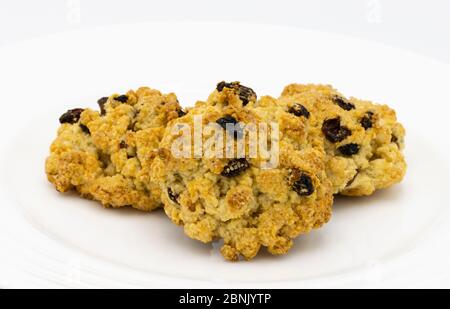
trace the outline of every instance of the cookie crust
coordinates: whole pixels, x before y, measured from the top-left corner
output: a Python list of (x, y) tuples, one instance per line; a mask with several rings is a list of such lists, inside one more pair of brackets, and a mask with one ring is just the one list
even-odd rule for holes
[[(223, 239), (222, 254), (227, 260), (235, 261), (241, 258), (249, 260), (255, 257), (263, 246), (272, 254), (277, 255), (285, 254), (292, 246), (295, 238), (325, 224), (331, 218), (331, 206), (333, 199), (331, 182), (326, 177), (323, 151), (317, 150), (308, 142), (309, 124), (307, 120), (288, 113), (270, 97), (262, 97), (258, 102), (253, 94), (249, 100), (242, 100), (236, 87), (224, 87), (213, 92), (207, 102), (200, 102), (184, 116), (171, 123), (166, 130), (160, 146), (160, 151), (153, 164), (152, 173), (153, 181), (161, 183), (161, 199), (166, 213), (173, 222), (184, 227), (184, 231), (189, 237), (206, 243)], [(277, 122), (280, 128), (279, 141), (279, 164), (276, 168), (268, 169), (261, 168), (261, 164), (265, 159), (259, 154), (251, 159), (246, 152), (245, 162), (236, 162), (229, 158), (196, 158), (192, 155), (186, 158), (176, 158), (170, 148), (177, 136), (172, 134), (172, 129), (181, 124), (194, 128), (194, 117), (201, 115), (204, 123), (214, 123), (219, 119), (232, 117), (242, 123), (260, 123)], [(314, 190), (306, 189), (308, 185), (314, 186)], [(238, 172), (229, 174), (230, 165), (232, 170)]]
[(403, 127), (397, 120), (395, 111), (386, 105), (375, 104), (369, 101), (352, 98), (348, 99), (329, 85), (310, 85), (293, 84), (286, 86), (278, 102), (288, 110), (295, 104), (301, 104), (310, 112), (313, 135), (322, 138), (316, 141), (318, 147), (324, 147), (326, 154), (327, 177), (332, 181), (335, 193), (350, 196), (360, 196), (371, 195), (377, 190), (389, 187), (401, 181), (405, 175), (407, 166), (403, 155), (405, 131)]
[(56, 138), (50, 149), (50, 155), (46, 161), (46, 172), (48, 179), (60, 193), (74, 190), (84, 197), (99, 201), (106, 207), (121, 207), (130, 206), (143, 211), (149, 211), (161, 206), (159, 185), (150, 181), (150, 166), (155, 156), (166, 125), (172, 120), (178, 117), (181, 109), (175, 94), (164, 95), (155, 89), (144, 87), (134, 91), (130, 91), (125, 95), (116, 94), (99, 100), (100, 111), (85, 109), (80, 110), (74, 118), (72, 113), (66, 113), (64, 117)]

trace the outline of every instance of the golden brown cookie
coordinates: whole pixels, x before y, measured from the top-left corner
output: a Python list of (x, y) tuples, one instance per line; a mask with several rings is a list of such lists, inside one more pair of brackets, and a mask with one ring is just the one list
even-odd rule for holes
[[(254, 258), (263, 246), (274, 255), (286, 254), (292, 246), (295, 237), (320, 227), (330, 219), (333, 195), (331, 182), (326, 178), (324, 152), (313, 147), (308, 140), (311, 128), (309, 119), (289, 113), (271, 97), (263, 97), (256, 102), (256, 95), (252, 90), (237, 83), (220, 83), (207, 102), (200, 102), (184, 116), (170, 123), (161, 142), (159, 154), (154, 160), (151, 172), (154, 182), (160, 182), (162, 191), (161, 197), (166, 212), (173, 222), (184, 227), (184, 231), (189, 237), (207, 243), (221, 238), (224, 242), (221, 251), (226, 259), (235, 261), (242, 257), (248, 260)], [(268, 134), (266, 139), (261, 138), (262, 131), (258, 131), (259, 141), (270, 141), (270, 152), (278, 146), (277, 163), (272, 155), (259, 151), (253, 153), (249, 143), (244, 143), (244, 156), (226, 156), (226, 150), (233, 149), (237, 152), (237, 142), (251, 139), (245, 128), (254, 124), (258, 128), (266, 126)], [(181, 152), (175, 145), (181, 145), (180, 141), (187, 141), (182, 137), (191, 136), (186, 145), (194, 145), (200, 115), (202, 128), (200, 142), (211, 147), (211, 141), (216, 141), (214, 155), (208, 157), (208, 147), (199, 147), (200, 151)], [(213, 128), (224, 135), (222, 139), (204, 128)], [(237, 124), (232, 131), (227, 125)]]
[(84, 197), (100, 201), (105, 207), (116, 207), (131, 206), (137, 209), (148, 211), (161, 206), (159, 185), (150, 181), (150, 166), (157, 151), (158, 145), (167, 123), (184, 113), (178, 103), (177, 97), (173, 94), (163, 95), (159, 91), (148, 88), (141, 88), (136, 91), (130, 91), (125, 95), (114, 95), (99, 100), (100, 112), (89, 109), (75, 109), (69, 111), (60, 117), (61, 126), (58, 131), (58, 135), (51, 147), (51, 152), (46, 162), (46, 171), (49, 181), (54, 184), (58, 191), (63, 192), (74, 189)]
[(335, 193), (352, 196), (370, 195), (376, 190), (388, 187), (401, 181), (406, 171), (406, 165), (403, 154), (405, 130), (401, 124), (397, 121), (395, 111), (387, 106), (353, 98), (348, 99), (329, 85), (311, 85), (291, 84), (285, 88), (278, 103), (285, 107), (285, 110), (294, 114), (308, 114), (312, 128), (313, 136), (320, 136), (322, 140), (316, 140), (317, 147), (323, 147), (326, 152), (326, 164), (328, 177), (332, 181)]

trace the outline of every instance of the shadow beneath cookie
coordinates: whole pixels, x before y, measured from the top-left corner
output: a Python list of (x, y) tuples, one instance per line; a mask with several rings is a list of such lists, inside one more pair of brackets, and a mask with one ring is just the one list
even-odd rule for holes
[(376, 191), (375, 193), (369, 196), (352, 197), (350, 196), (336, 195), (334, 199), (333, 212), (338, 212), (345, 211), (351, 209), (352, 211), (356, 208), (376, 207), (377, 204), (383, 204), (385, 203), (394, 204), (398, 201), (404, 196), (405, 192), (403, 185), (399, 184), (389, 188)]
[(272, 255), (265, 247), (261, 249), (257, 256), (251, 262), (261, 263), (259, 262), (273, 262), (277, 263), (281, 260), (296, 259), (302, 254), (306, 252), (310, 254), (316, 251), (321, 251), (324, 246), (325, 240), (321, 232), (314, 230), (308, 234), (302, 235), (295, 239), (293, 246), (286, 255)]
[[(62, 194), (55, 191), (53, 187), (49, 185), (52, 191), (66, 204), (71, 204), (74, 209), (82, 209), (82, 213), (78, 212), (88, 223), (91, 216), (101, 215), (101, 221), (106, 225), (110, 224), (130, 235), (129, 239), (141, 239), (150, 253), (167, 244), (177, 247), (176, 252), (186, 252), (185, 258), (198, 257), (208, 257), (216, 262), (226, 262), (220, 252), (223, 242), (219, 241), (208, 244), (204, 244), (196, 240), (191, 239), (185, 235), (183, 228), (172, 223), (165, 214), (162, 208), (147, 212), (137, 210), (130, 207), (114, 208), (105, 208), (98, 202), (84, 199), (75, 192), (70, 192)], [(308, 234), (297, 237), (293, 246), (288, 254), (281, 256), (275, 256), (271, 254), (264, 247), (251, 263), (277, 263), (288, 260), (300, 264), (304, 263), (312, 256), (322, 256), (325, 249), (331, 254), (341, 249), (332, 245), (349, 236), (342, 232), (348, 230), (350, 222), (370, 217), (373, 222), (380, 215), (390, 215), (392, 210), (406, 194), (406, 188), (402, 185), (398, 185), (393, 188), (378, 191), (370, 197), (354, 197), (336, 196), (333, 208), (333, 216), (330, 222), (319, 229), (312, 231)], [(344, 251), (344, 255), (351, 255), (350, 251)], [(369, 227), (363, 221), (358, 224)], [(128, 240), (124, 240), (123, 245), (126, 245)], [(129, 233), (131, 227), (133, 232)]]
[(182, 227), (176, 225), (169, 222), (167, 224), (171, 224), (166, 235), (165, 234), (165, 239), (168, 243), (172, 243), (176, 245), (178, 250), (182, 252), (190, 252), (185, 256), (187, 257), (191, 255), (200, 256), (206, 256), (211, 255), (211, 252), (213, 252), (215, 243), (214, 242), (205, 244), (197, 240), (192, 239), (187, 236), (184, 232)]
[(79, 202), (80, 207), (85, 207), (92, 208), (96, 210), (107, 211), (108, 215), (113, 215), (131, 217), (146, 215), (162, 210), (162, 207), (155, 209), (151, 211), (147, 211), (136, 209), (130, 206), (116, 207), (105, 207), (99, 202), (95, 200), (88, 198), (83, 197), (75, 190), (71, 190), (67, 192), (62, 193), (55, 190), (53, 186), (49, 183), (47, 186), (52, 193), (50, 193), (54, 195), (58, 198), (61, 198), (62, 202), (67, 204), (69, 202)]
[[(266, 248), (262, 248), (259, 254), (255, 257), (254, 262), (258, 263), (262, 261), (276, 261), (288, 259), (296, 259), (301, 263), (302, 257), (306, 255), (311, 256), (318, 252), (323, 255), (323, 250), (340, 250), (339, 246), (333, 245), (342, 240), (342, 237), (346, 237), (346, 233), (342, 233), (349, 230), (349, 221), (356, 227), (364, 223), (368, 216), (374, 220), (380, 220), (384, 218), (383, 216), (390, 216), (394, 207), (402, 205), (401, 200), (404, 199), (406, 193), (405, 186), (400, 184), (388, 189), (380, 190), (376, 192), (371, 196), (359, 197), (335, 196), (333, 208), (333, 215), (330, 221), (319, 229), (314, 230), (307, 234), (301, 235), (296, 238), (293, 246), (287, 254), (282, 256), (275, 256), (270, 254)], [(351, 220), (363, 220), (360, 222), (355, 222)], [(345, 255), (348, 253), (342, 252), (340, 253)], [(352, 253), (348, 252), (350, 258)], [(330, 252), (331, 255), (336, 252)]]

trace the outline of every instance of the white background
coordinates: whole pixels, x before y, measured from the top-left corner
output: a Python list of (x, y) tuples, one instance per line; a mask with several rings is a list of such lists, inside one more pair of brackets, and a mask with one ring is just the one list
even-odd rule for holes
[(446, 0), (291, 0), (180, 0), (151, 1), (132, 0), (0, 0), (0, 46), (30, 38), (82, 28), (133, 22), (171, 20), (184, 21), (188, 20), (203, 21), (245, 21), (281, 25), (287, 25), (360, 37), (407, 49), (450, 63), (450, 1)]

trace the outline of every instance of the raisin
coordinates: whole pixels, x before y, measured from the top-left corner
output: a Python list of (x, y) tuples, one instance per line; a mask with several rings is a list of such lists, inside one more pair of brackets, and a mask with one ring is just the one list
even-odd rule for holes
[(397, 144), (398, 147), (400, 147), (399, 141), (397, 137), (397, 135), (396, 137), (393, 133), (391, 136), (391, 143), (393, 143)]
[(121, 149), (124, 149), (128, 147), (127, 143), (126, 142), (122, 140), (119, 145), (120, 150)]
[(351, 135), (351, 130), (350, 130), (344, 126), (340, 126), (340, 118), (335, 118), (331, 119), (325, 120), (322, 126), (322, 131), (325, 136), (329, 141), (334, 143), (339, 142), (343, 140), (347, 137)]
[(334, 96), (333, 99), (334, 103), (341, 107), (343, 109), (347, 111), (349, 111), (353, 109), (355, 109), (355, 105), (350, 102), (345, 98), (338, 96)]
[[(231, 135), (235, 138), (241, 138), (243, 135), (243, 131), (242, 127), (237, 124), (240, 122), (233, 117), (229, 115), (227, 115), (217, 120), (216, 123), (218, 124), (224, 129)], [(227, 125), (229, 125), (229, 128), (227, 128)]]
[(97, 102), (100, 108), (101, 114), (102, 116), (106, 115), (105, 103), (106, 104), (108, 100), (108, 97), (103, 97), (101, 98), (97, 101)]
[(370, 128), (372, 128), (373, 124), (372, 122), (373, 112), (368, 111), (361, 119), (360, 122), (361, 126), (366, 130)]
[(78, 108), (77, 109), (73, 109), (68, 111), (59, 118), (60, 123), (63, 124), (65, 123), (74, 124), (78, 122), (82, 113), (84, 110), (85, 109)]
[(174, 203), (179, 204), (178, 200), (179, 198), (179, 194), (174, 193), (172, 189), (170, 188), (168, 188), (168, 192), (167, 192), (169, 197)]
[(351, 156), (358, 153), (360, 149), (360, 146), (357, 144), (353, 143), (349, 143), (349, 144), (344, 145), (337, 148), (339, 152), (346, 156)]
[(234, 159), (229, 161), (229, 162), (224, 168), (221, 174), (222, 176), (229, 177), (234, 177), (240, 174), (250, 167), (248, 161), (244, 158), (240, 158), (238, 159)]
[(128, 101), (129, 97), (126, 95), (121, 95), (117, 97), (116, 96), (115, 100), (120, 102), (122, 103), (126, 103)]
[(89, 129), (86, 125), (80, 124), (80, 127), (83, 132), (90, 135), (91, 133)]
[(186, 111), (182, 109), (178, 109), (177, 111), (178, 115), (178, 117), (182, 117), (186, 115), (187, 113)]
[(307, 118), (311, 117), (309, 112), (303, 105), (296, 103), (291, 107), (290, 106), (289, 113), (295, 114), (294, 115), (299, 117), (301, 116), (303, 116)]
[[(225, 83), (227, 82), (223, 81), (219, 83), (218, 83), (216, 88), (218, 92), (222, 92), (225, 87), (227, 87), (228, 84), (229, 85), (230, 85), (230, 83)], [(228, 86), (229, 88), (230, 86)]]
[(256, 93), (250, 88), (242, 86), (240, 86), (239, 91), (239, 96), (242, 101), (244, 106), (248, 104), (251, 101), (256, 101), (257, 97)]
[(229, 115), (227, 115), (217, 120), (216, 123), (220, 125), (223, 129), (225, 129), (227, 128), (227, 124), (232, 124), (233, 126), (237, 124), (238, 122), (235, 118)]
[(291, 188), (301, 196), (309, 196), (314, 193), (315, 189), (314, 188), (313, 182), (310, 176), (300, 171), (296, 170), (294, 170), (295, 177), (296, 179), (293, 183)]
[(218, 84), (216, 88), (219, 92), (223, 91), (224, 88), (234, 89), (237, 93), (244, 106), (248, 104), (251, 101), (255, 101), (257, 100), (257, 96), (253, 89), (250, 88), (242, 85), (241, 86), (239, 82), (234, 82), (228, 83), (223, 81)]

